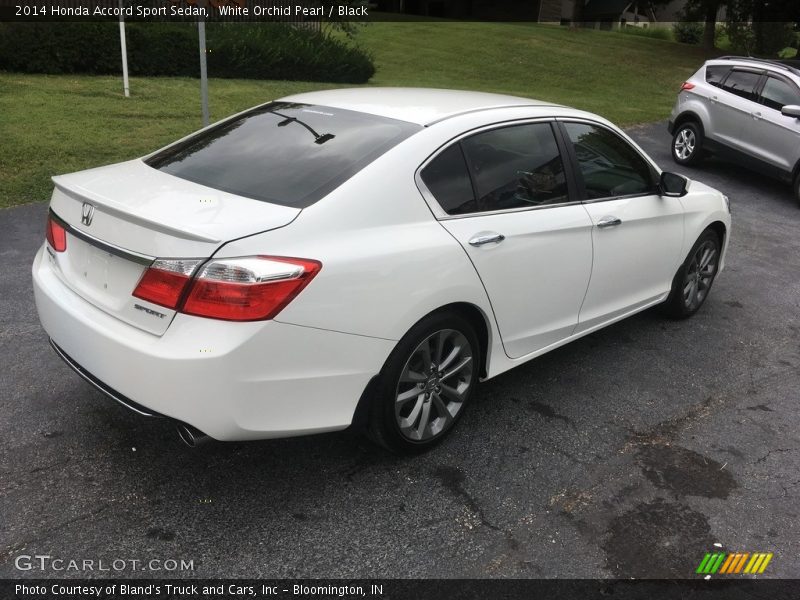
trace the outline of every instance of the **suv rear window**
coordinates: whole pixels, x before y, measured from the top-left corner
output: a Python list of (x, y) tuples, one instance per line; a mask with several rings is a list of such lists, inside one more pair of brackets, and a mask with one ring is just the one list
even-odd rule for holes
[(419, 125), (358, 112), (306, 104), (275, 102), (252, 109), (233, 119), (212, 127), (158, 153), (145, 161), (151, 167), (189, 181), (257, 200), (298, 208), (308, 207), (335, 189), (381, 155), (423, 127)]
[(721, 65), (709, 65), (706, 67), (705, 76), (706, 82), (717, 87), (721, 87), (721, 84), (731, 69), (731, 66)]

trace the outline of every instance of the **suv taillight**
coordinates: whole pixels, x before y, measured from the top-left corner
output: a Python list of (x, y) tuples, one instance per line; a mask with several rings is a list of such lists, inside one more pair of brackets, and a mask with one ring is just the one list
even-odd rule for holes
[(192, 276), (200, 260), (180, 261), (158, 260), (145, 272), (133, 294), (137, 297), (188, 314), (210, 318), (235, 321), (248, 321), (272, 319), (311, 281), (321, 268), (321, 262), (307, 259), (265, 256), (211, 260), (200, 268), (198, 272)]
[(66, 229), (49, 214), (46, 226), (46, 240), (55, 252), (64, 252), (66, 249)]
[(688, 82), (684, 82), (681, 86), (680, 91), (687, 91), (692, 90), (695, 86), (695, 84)]

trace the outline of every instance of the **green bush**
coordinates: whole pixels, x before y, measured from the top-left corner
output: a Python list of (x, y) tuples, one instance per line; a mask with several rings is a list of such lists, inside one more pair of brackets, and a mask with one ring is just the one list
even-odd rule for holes
[(704, 24), (700, 22), (690, 21), (682, 21), (673, 23), (673, 30), (676, 41), (688, 44), (699, 44), (702, 39), (704, 31)]
[(316, 32), (278, 24), (249, 24), (216, 24), (209, 26), (207, 36), (209, 71), (220, 77), (293, 80), (305, 80), (350, 83), (364, 83), (376, 72), (371, 57), (364, 50), (350, 44), (345, 40)]
[[(362, 49), (347, 42), (319, 32), (275, 23), (248, 23), (234, 24), (208, 23), (207, 29), (208, 67), (210, 77), (247, 78), (353, 83), (365, 83), (376, 71), (371, 56)], [(0, 69), (15, 72), (60, 74), (67, 73), (110, 74), (121, 72), (118, 26), (115, 22), (91, 23), (0, 23)], [(197, 27), (193, 24), (171, 23), (127, 23), (126, 28), (129, 68), (131, 75), (150, 76), (199, 76)]]
[(673, 36), (669, 28), (663, 27), (640, 27), (627, 25), (619, 29), (623, 33), (668, 41), (673, 41)]

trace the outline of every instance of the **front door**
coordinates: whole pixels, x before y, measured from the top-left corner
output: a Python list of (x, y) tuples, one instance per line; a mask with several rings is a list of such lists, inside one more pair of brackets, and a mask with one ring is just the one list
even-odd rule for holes
[(577, 333), (619, 317), (650, 303), (667, 293), (681, 259), (683, 240), (683, 210), (679, 199), (659, 196), (657, 192), (657, 176), (654, 169), (638, 150), (615, 132), (601, 125), (578, 122), (563, 122), (564, 132), (574, 149), (580, 177), (585, 190), (585, 207), (592, 221), (593, 265), (591, 280), (580, 313)]

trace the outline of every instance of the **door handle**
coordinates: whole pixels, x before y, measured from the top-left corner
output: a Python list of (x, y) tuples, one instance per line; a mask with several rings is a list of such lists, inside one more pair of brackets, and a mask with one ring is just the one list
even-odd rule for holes
[(622, 220), (616, 217), (612, 216), (604, 216), (598, 221), (597, 226), (599, 228), (606, 228), (618, 226), (622, 224)]
[(712, 102), (717, 102), (718, 100), (718, 96), (714, 95), (715, 96), (711, 96), (711, 98), (710, 98)]
[(479, 247), (486, 244), (495, 243), (499, 243), (506, 239), (504, 235), (497, 233), (485, 233), (483, 234), (478, 234), (473, 237), (469, 240), (469, 244), (475, 247)]
[(752, 117), (756, 120), (758, 120), (762, 117), (762, 113), (760, 112), (755, 112), (751, 113)]

